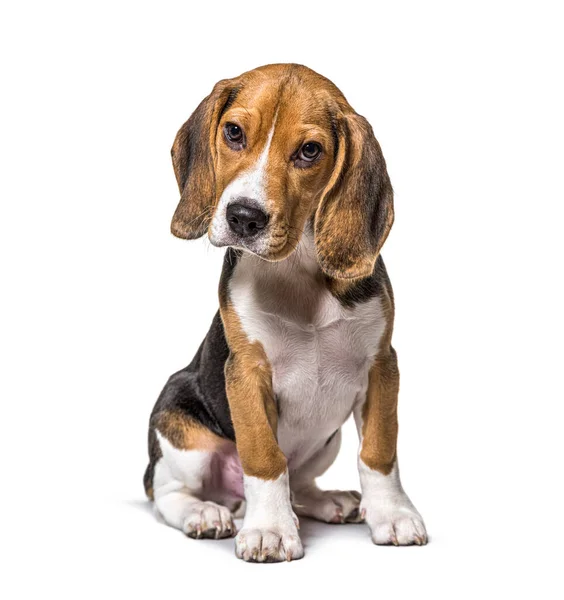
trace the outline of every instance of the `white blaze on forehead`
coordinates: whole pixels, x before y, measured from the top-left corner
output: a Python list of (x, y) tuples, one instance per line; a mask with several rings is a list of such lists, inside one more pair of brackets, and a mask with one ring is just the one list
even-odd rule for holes
[[(232, 182), (235, 188), (239, 187), (244, 191), (238, 196), (247, 197), (258, 202), (262, 207), (267, 208), (268, 200), (266, 196), (266, 170), (268, 158), (277, 119), (278, 109), (274, 116), (273, 122), (264, 147), (254, 166), (249, 170), (241, 175)], [(243, 193), (248, 190), (249, 194)]]
[(228, 205), (240, 198), (247, 198), (255, 202), (265, 213), (269, 214), (269, 203), (266, 190), (267, 179), (266, 177), (268, 158), (275, 130), (278, 113), (277, 109), (265, 144), (256, 162), (248, 169), (240, 174), (227, 185), (220, 198), (211, 227), (211, 238), (213, 242), (221, 243), (229, 233), (226, 218), (226, 212)]

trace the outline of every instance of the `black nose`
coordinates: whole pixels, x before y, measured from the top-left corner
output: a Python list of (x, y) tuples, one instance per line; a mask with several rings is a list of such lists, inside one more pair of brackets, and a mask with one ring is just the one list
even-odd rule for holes
[(253, 207), (239, 203), (232, 203), (227, 207), (226, 216), (229, 226), (233, 232), (242, 237), (252, 237), (258, 234), (266, 225), (268, 221), (268, 216), (263, 211), (256, 207)]

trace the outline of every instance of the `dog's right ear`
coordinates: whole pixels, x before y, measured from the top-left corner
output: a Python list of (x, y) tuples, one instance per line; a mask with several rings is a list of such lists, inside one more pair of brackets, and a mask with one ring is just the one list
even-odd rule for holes
[(175, 236), (185, 239), (195, 239), (204, 235), (211, 220), (215, 198), (215, 141), (218, 125), (221, 115), (227, 107), (228, 102), (233, 100), (236, 89), (233, 84), (233, 80), (222, 80), (216, 84), (211, 94), (203, 100), (188, 120), (177, 133), (171, 152), (174, 171), (181, 195), (180, 201), (172, 219), (171, 230)]

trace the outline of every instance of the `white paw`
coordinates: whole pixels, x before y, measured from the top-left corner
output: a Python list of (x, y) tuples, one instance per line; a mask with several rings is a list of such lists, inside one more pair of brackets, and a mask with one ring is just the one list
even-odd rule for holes
[(350, 523), (359, 522), (362, 520), (359, 507), (360, 501), (360, 493), (356, 491), (339, 491), (337, 490), (325, 491), (316, 490), (309, 493), (306, 491), (295, 494), (293, 506), (297, 514), (314, 518), (329, 523)]
[(257, 529), (244, 527), (236, 537), (236, 555), (246, 561), (255, 562), (275, 562), (296, 560), (304, 557), (304, 551), (296, 527), (273, 527)]
[(228, 508), (209, 501), (198, 501), (190, 504), (188, 508), (187, 515), (184, 521), (183, 530), (189, 537), (198, 539), (205, 538), (219, 539), (233, 536), (236, 532), (231, 513)]
[(379, 545), (423, 545), (427, 543), (427, 535), (425, 526), (423, 520), (416, 510), (412, 509), (410, 505), (382, 509), (366, 507), (361, 510), (361, 515), (363, 515), (370, 528), (373, 542)]

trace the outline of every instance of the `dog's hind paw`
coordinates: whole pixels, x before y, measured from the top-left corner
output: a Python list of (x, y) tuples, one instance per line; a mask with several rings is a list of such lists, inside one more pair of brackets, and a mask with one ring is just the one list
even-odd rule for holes
[(348, 523), (357, 523), (362, 521), (359, 506), (361, 497), (359, 492), (355, 491), (340, 491), (336, 490), (326, 491), (322, 491), (318, 489), (306, 490), (294, 493), (293, 504), (294, 510), (298, 515), (310, 517), (324, 522), (337, 524)]
[(184, 521), (183, 530), (187, 536), (197, 539), (219, 539), (235, 536), (236, 531), (231, 512), (224, 506), (208, 501), (198, 501), (190, 504), (188, 513)]

